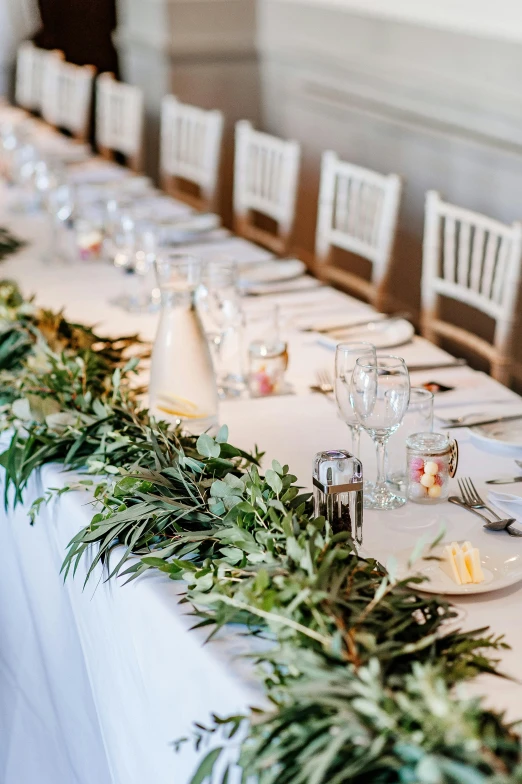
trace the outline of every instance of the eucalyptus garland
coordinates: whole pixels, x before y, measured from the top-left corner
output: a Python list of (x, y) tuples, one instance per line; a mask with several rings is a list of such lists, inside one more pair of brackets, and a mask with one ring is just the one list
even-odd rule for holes
[[(11, 390), (3, 408), (4, 427), (14, 429), (9, 447), (0, 459), (6, 471), (6, 501), (20, 502), (30, 473), (46, 462), (58, 462), (80, 474), (69, 487), (92, 484), (97, 510), (90, 523), (74, 537), (64, 555), (63, 574), (73, 574), (95, 544), (87, 579), (101, 563), (110, 577), (124, 573), (130, 581), (151, 568), (186, 583), (185, 597), (200, 626), (208, 627), (210, 638), (228, 623), (242, 623), (253, 639), (263, 639), (253, 655), (266, 696), (263, 709), (253, 709), (245, 716), (212, 717), (209, 726), (197, 725), (192, 739), (198, 748), (211, 744), (191, 784), (226, 784), (231, 771), (217, 764), (226, 746), (236, 743), (244, 782), (263, 784), (443, 784), (522, 783), (522, 762), (519, 737), (503, 717), (464, 695), (465, 683), (480, 673), (498, 674), (496, 655), (506, 644), (485, 629), (464, 632), (455, 627), (456, 612), (448, 602), (421, 593), (423, 577), (398, 579), (394, 568), (360, 556), (347, 534), (333, 534), (324, 518), (315, 518), (310, 494), (302, 492), (289, 468), (275, 461), (263, 472), (259, 451), (249, 454), (229, 444), (226, 425), (213, 437), (206, 433), (196, 438), (151, 417), (141, 406), (132, 379), (137, 363), (125, 355), (133, 340), (118, 343), (101, 341), (87, 328), (68, 324), (61, 314), (36, 315), (11, 284), (0, 284), (0, 386)], [(50, 491), (33, 503), (32, 518), (54, 492)], [(45, 333), (49, 319), (67, 339), (59, 345), (56, 327)], [(108, 556), (120, 545), (115, 562)], [(78, 346), (72, 335), (83, 336)]]
[(17, 251), (26, 244), (26, 243), (15, 236), (5, 227), (0, 227), (0, 261), (4, 260), (9, 255)]

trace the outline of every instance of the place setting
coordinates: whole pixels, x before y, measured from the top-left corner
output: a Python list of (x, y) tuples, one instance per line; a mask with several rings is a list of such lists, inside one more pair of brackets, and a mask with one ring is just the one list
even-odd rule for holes
[[(478, 492), (472, 479), (464, 477), (458, 480), (459, 495), (450, 495), (448, 501), (478, 517), (482, 522), (482, 529), (486, 536), (478, 534), (474, 540), (475, 544), (480, 540), (480, 550), (469, 541), (441, 541), (443, 535), (432, 545), (421, 543), (421, 547), (408, 548), (393, 554), (397, 560), (401, 574), (419, 574), (428, 580), (419, 587), (423, 592), (453, 595), (469, 595), (493, 592), (511, 587), (522, 580), (522, 554), (512, 541), (522, 536), (522, 497), (498, 492), (488, 492), (486, 501)], [(493, 480), (485, 480), (491, 484)]]

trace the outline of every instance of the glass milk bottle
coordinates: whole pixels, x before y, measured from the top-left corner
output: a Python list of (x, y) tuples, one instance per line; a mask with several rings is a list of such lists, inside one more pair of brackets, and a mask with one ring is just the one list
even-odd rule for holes
[(151, 409), (158, 418), (182, 421), (185, 428), (193, 433), (198, 434), (216, 426), (218, 422), (218, 394), (215, 376), (208, 344), (196, 306), (196, 294), (201, 278), (201, 264), (198, 259), (185, 255), (166, 253), (158, 258), (156, 265), (161, 298), (161, 313), (152, 355), (149, 392)]

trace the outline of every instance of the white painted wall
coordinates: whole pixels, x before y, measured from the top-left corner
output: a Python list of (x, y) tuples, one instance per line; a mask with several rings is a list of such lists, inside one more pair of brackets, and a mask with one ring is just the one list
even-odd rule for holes
[(482, 37), (504, 38), (522, 42), (522, 0), (279, 0), (284, 2), (343, 7), (350, 11), (367, 15), (372, 15), (468, 33)]

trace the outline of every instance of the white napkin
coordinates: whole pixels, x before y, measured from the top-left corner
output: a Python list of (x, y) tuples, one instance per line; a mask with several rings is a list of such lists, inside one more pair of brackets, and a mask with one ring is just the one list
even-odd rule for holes
[(488, 495), (488, 500), (504, 514), (511, 518), (515, 518), (517, 522), (522, 523), (522, 497), (512, 494), (491, 491)]

